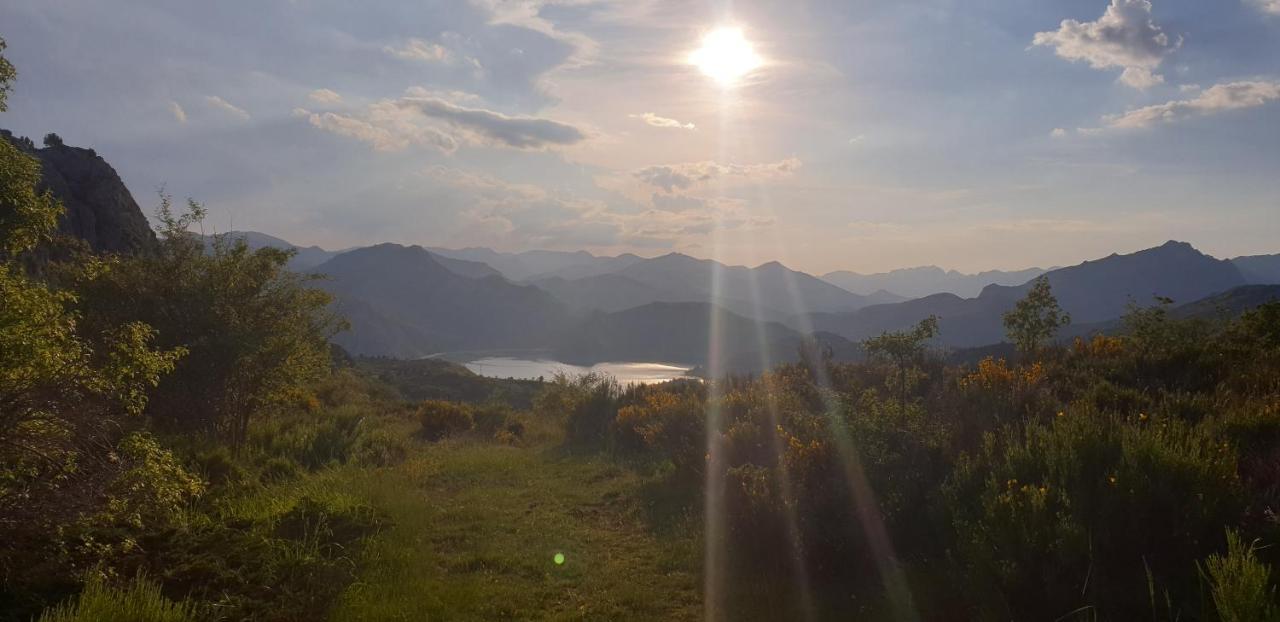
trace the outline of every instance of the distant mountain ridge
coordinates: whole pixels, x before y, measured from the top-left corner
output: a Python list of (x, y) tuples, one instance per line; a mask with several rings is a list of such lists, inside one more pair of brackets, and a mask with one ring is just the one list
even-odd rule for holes
[[(1045, 273), (1061, 306), (1071, 315), (1075, 323), (1085, 324), (1117, 318), (1132, 304), (1145, 306), (1154, 303), (1156, 296), (1171, 298), (1180, 303), (1188, 303), (1244, 285), (1247, 280), (1233, 263), (1203, 254), (1184, 242), (1171, 241), (1161, 246), (1126, 255), (1116, 255)], [(810, 318), (816, 330), (827, 330), (854, 340), (863, 339), (886, 331), (904, 329), (932, 314), (940, 318), (940, 344), (957, 347), (972, 347), (996, 343), (1004, 339), (1002, 315), (1024, 296), (1031, 284), (1016, 286), (989, 285), (975, 298), (963, 298), (950, 294), (939, 294), (892, 305), (880, 305), (845, 314), (815, 314)]]
[(446, 350), (500, 348), (531, 348), (551, 346), (574, 318), (553, 296), (535, 287), (514, 284), (498, 275), (470, 279), (451, 270), (421, 246), (404, 246), (387, 243), (340, 253), (313, 270), (328, 277), (319, 285), (335, 295), (339, 308), (356, 309), (364, 322), (352, 321), (352, 330), (337, 337), (336, 342), (356, 354), (377, 355), (404, 348), (388, 341), (387, 335), (415, 335), (417, 356)]
[(854, 293), (868, 295), (880, 290), (909, 298), (917, 298), (939, 293), (951, 293), (963, 297), (976, 297), (986, 285), (1020, 285), (1046, 272), (1042, 267), (1013, 271), (990, 270), (974, 274), (967, 274), (952, 270), (945, 270), (936, 266), (924, 266), (894, 270), (883, 273), (865, 274), (849, 271), (833, 271), (819, 277), (828, 282)]

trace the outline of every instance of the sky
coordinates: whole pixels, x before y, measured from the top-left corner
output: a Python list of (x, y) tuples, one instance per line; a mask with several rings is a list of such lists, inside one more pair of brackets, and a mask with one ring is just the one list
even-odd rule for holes
[[(547, 249), (654, 255), (677, 252), (751, 266), (775, 259), (813, 273), (844, 269), (865, 272), (929, 264), (968, 271), (1064, 265), (1179, 239), (1218, 257), (1280, 252), (1280, 0), (809, 0), (741, 2), (646, 0), (431, 0), (360, 2), (337, 0), (7, 0), (0, 4), (0, 34), (20, 75), (0, 126), (35, 138), (54, 130), (70, 145), (93, 147), (115, 167), (146, 211), (157, 205), (157, 189), (199, 200), (210, 210), (206, 229), (262, 231), (301, 244), (337, 249), (380, 242), (514, 250)], [(706, 62), (705, 42), (728, 34), (736, 46)], [(726, 84), (709, 75), (726, 67), (747, 71)]]

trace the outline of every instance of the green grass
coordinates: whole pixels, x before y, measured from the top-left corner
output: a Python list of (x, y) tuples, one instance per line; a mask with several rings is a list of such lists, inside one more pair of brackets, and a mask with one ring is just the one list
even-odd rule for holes
[[(640, 501), (641, 477), (602, 460), (567, 456), (550, 447), (518, 448), (470, 441), (428, 445), (398, 467), (374, 470), (332, 470), (320, 488), (351, 490), (387, 517), (391, 524), (365, 546), (358, 580), (341, 595), (332, 620), (692, 620), (701, 616), (697, 569), (697, 547), (691, 530), (657, 536), (648, 528)], [(299, 485), (318, 495), (314, 482)], [(564, 564), (555, 564), (556, 553), (564, 554)]]

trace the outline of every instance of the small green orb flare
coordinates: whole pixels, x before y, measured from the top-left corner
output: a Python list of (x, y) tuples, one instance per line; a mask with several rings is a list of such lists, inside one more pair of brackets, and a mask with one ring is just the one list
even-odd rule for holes
[(558, 552), (553, 556), (553, 560), (556, 565), (563, 565), (565, 562), (565, 554)]

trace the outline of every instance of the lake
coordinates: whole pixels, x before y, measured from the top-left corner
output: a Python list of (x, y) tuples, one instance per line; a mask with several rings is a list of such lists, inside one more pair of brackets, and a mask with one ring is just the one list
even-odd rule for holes
[(562, 372), (572, 375), (594, 372), (602, 373), (614, 376), (621, 384), (648, 384), (664, 382), (685, 376), (690, 367), (659, 363), (621, 362), (600, 363), (589, 367), (568, 364), (548, 359), (526, 359), (503, 357), (491, 357), (478, 359), (463, 363), (468, 369), (480, 375), (492, 377), (525, 379), (550, 378), (557, 372)]

